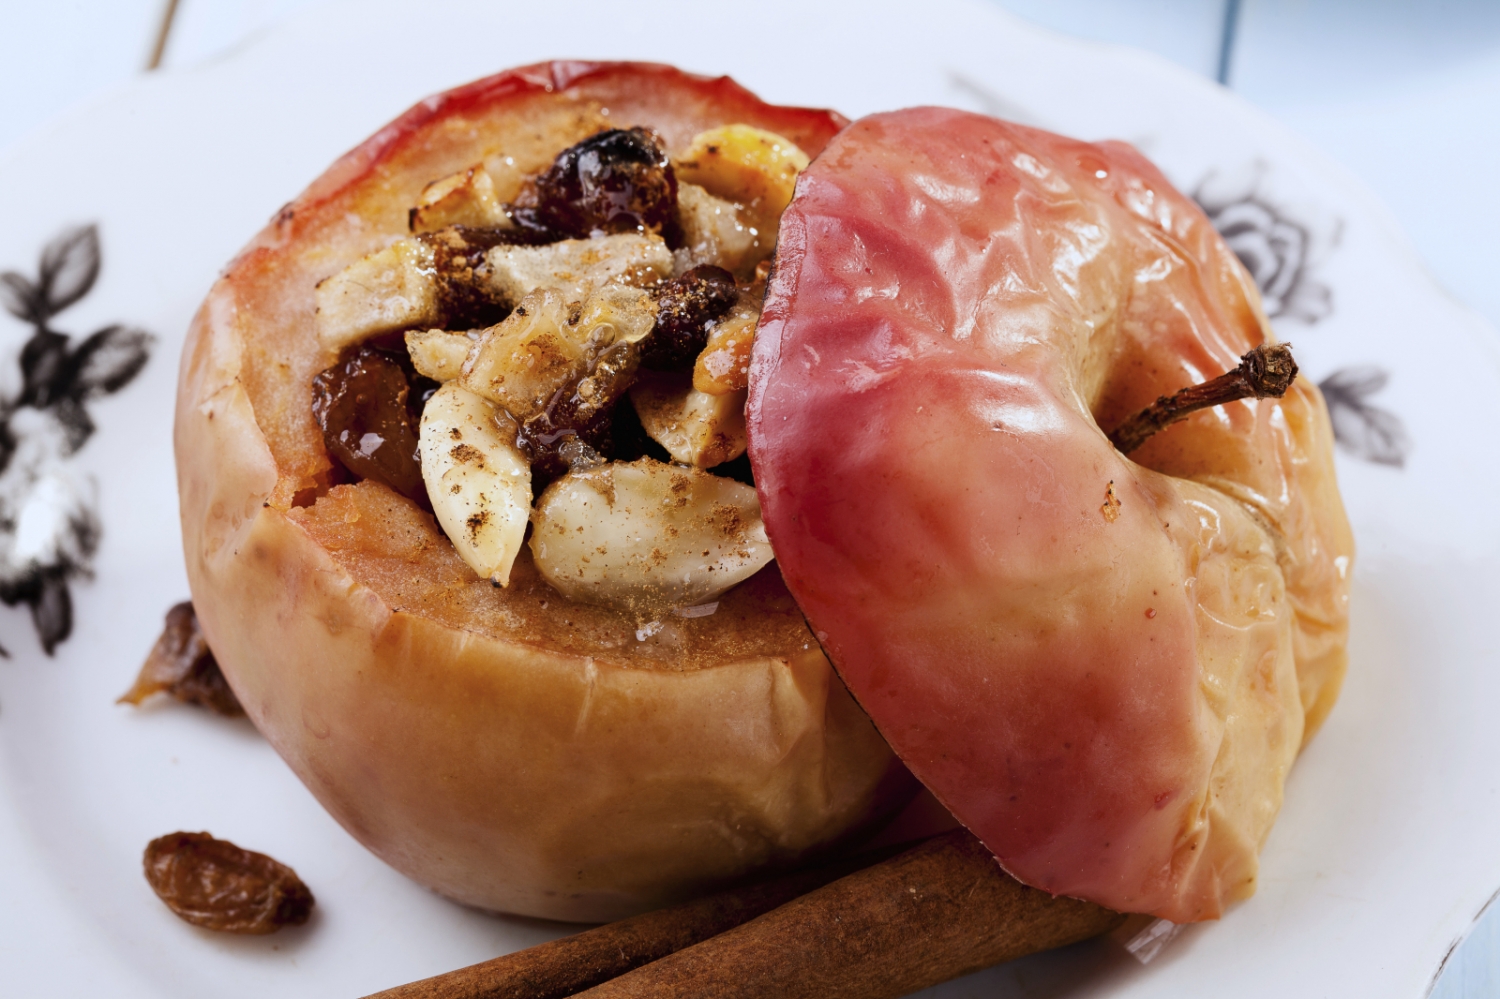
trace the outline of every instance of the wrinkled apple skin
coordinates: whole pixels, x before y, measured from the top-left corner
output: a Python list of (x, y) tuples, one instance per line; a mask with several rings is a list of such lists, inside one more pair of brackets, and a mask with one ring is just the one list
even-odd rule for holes
[(1125, 458), (1104, 433), (1156, 398), (1234, 367), (1241, 353), (1271, 336), (1251, 280), (1199, 210), (1133, 149), (1121, 143), (1086, 144), (964, 112), (926, 108), (864, 118), (841, 133), (803, 176), (787, 215), (751, 365), (750, 450), (769, 534), (788, 584), (850, 689), (911, 769), (1019, 880), (1046, 890), (1182, 922), (1213, 917), (1254, 890), (1258, 853), (1281, 804), (1283, 782), (1299, 748), (1331, 707), (1344, 673), (1351, 539), (1334, 478), (1329, 420), (1317, 388), (1301, 377), (1283, 400), (1242, 401), (1191, 416)]
[(653, 65), (556, 63), (515, 70), (424, 102), (339, 161), (272, 222), (228, 268), (192, 324), (181, 367), (175, 437), (184, 546), (194, 605), (218, 660), (250, 718), (334, 817), (377, 855), (424, 885), (471, 905), (555, 919), (601, 921), (649, 909), (829, 847), (900, 806), (916, 786), (838, 681), (772, 568), (734, 590), (711, 617), (667, 622), (644, 642), (626, 615), (570, 604), (544, 584), (524, 553), (504, 591), (473, 575), (424, 510), (373, 482), (337, 484), (310, 409), (312, 375), (333, 362), (314, 334), (314, 285), (401, 234), (423, 184), (484, 160), (509, 199), (521, 175), (544, 168), (558, 150), (607, 125), (650, 124), (676, 149), (703, 129), (739, 120), (777, 131), (815, 153), (844, 122), (832, 113), (768, 107), (727, 79), (709, 80)]

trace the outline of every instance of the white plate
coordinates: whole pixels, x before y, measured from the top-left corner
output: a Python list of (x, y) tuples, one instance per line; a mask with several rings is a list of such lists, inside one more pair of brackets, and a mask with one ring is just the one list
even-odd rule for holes
[[(24, 144), (0, 165), (0, 270), (34, 271), (38, 250), (65, 224), (98, 221), (105, 263), (96, 288), (54, 322), (76, 337), (115, 321), (146, 328), (159, 337), (144, 373), (119, 392), (87, 403), (99, 431), (60, 468), (98, 489), (103, 531), (92, 578), (72, 581), (77, 627), (51, 660), (41, 653), (24, 608), (0, 612), (0, 639), (13, 656), (0, 667), (0, 973), (8, 994), (139, 996), (354, 996), (468, 963), (555, 935), (557, 926), (471, 913), (425, 892), (379, 864), (328, 818), (251, 728), (176, 706), (115, 707), (171, 603), (184, 596), (169, 435), (177, 356), (185, 326), (220, 265), (332, 159), (423, 95), (508, 66), (555, 56), (652, 58), (734, 76), (772, 101), (837, 107), (852, 115), (924, 102), (983, 108), (1087, 138), (1132, 139), (1189, 191), (1213, 176), (1250, 227), (1241, 248), (1308, 245), (1277, 326), (1315, 380), (1369, 365), (1390, 372), (1389, 385), (1341, 407), (1349, 430), (1369, 429), (1380, 408), (1405, 425), (1404, 468), (1342, 454), (1339, 473), (1358, 540), (1351, 670), (1342, 701), (1293, 774), (1284, 811), (1265, 852), (1260, 894), (1216, 924), (1193, 927), (1146, 968), (1097, 943), (1019, 962), (934, 990), (940, 996), (1419, 996), (1500, 883), (1500, 806), (1497, 644), (1500, 457), (1491, 404), (1500, 396), (1500, 359), (1492, 331), (1437, 290), (1383, 210), (1349, 176), (1232, 95), (1148, 55), (1059, 39), (968, 0), (885, 0), (838, 7), (804, 0), (623, 10), (609, 3), (512, 5), (368, 0), (320, 8), (221, 63), (135, 82)], [(183, 925), (153, 898), (139, 871), (140, 851), (151, 837), (176, 829), (208, 829), (293, 864), (319, 896), (312, 924), (268, 938), (228, 939)], [(0, 314), (0, 384), (12, 398), (26, 326)]]

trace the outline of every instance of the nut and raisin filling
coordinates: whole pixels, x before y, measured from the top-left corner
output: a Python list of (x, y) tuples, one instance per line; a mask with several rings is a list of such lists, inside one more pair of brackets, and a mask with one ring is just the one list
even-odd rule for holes
[(704, 607), (773, 560), (745, 456), (748, 363), (777, 226), (808, 157), (786, 138), (742, 124), (702, 132), (681, 153), (669, 154), (656, 134), (642, 128), (604, 130), (563, 150), (507, 204), (497, 200), (494, 182), (481, 164), (431, 182), (409, 213), (410, 234), (318, 284), (317, 336), (341, 359), (314, 379), (312, 406), (329, 453), (355, 478), (377, 480), (430, 510), (462, 559), (478, 574), (504, 587), (524, 543), (543, 579), (568, 599), (624, 610), (646, 620), (667, 610)]

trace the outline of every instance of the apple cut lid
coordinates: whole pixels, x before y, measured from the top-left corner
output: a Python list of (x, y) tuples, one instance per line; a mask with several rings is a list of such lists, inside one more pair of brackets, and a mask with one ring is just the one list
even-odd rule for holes
[(1258, 851), (1280, 806), (1283, 780), (1303, 741), (1335, 696), (1344, 665), (1351, 538), (1333, 480), (1330, 429), (1316, 388), (1300, 379), (1285, 398), (1237, 401), (1196, 415), (1155, 436), (1127, 459), (1105, 433), (1154, 399), (1236, 367), (1241, 354), (1271, 337), (1253, 283), (1200, 210), (1125, 143), (1088, 144), (966, 112), (923, 107), (863, 118), (840, 133), (804, 173), (782, 222), (775, 265), (754, 347), (747, 409), (751, 459), (767, 528), (784, 578), (846, 684), (912, 772), (1025, 884), (1179, 922), (1210, 918), (1255, 889)]

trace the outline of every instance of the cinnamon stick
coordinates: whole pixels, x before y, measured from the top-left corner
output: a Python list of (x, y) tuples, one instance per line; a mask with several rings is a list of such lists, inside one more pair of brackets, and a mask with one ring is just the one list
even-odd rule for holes
[(1116, 428), (1109, 437), (1121, 453), (1129, 454), (1157, 432), (1199, 410), (1246, 398), (1282, 397), (1294, 381), (1298, 371), (1288, 344), (1261, 344), (1243, 355), (1239, 366), (1213, 379), (1182, 389), (1170, 396), (1163, 396)]
[(871, 864), (880, 863), (906, 847), (896, 846), (872, 851), (754, 885), (731, 890), (595, 928), (468, 967), (373, 994), (365, 999), (562, 999), (738, 926), (787, 902)]
[(1058, 897), (1022, 885), (1005, 874), (984, 846), (967, 831), (957, 830), (932, 839), (888, 861), (847, 876), (738, 927), (579, 994), (579, 999), (709, 999), (893, 999), (985, 967), (1109, 932), (1127, 917), (1088, 902)]

